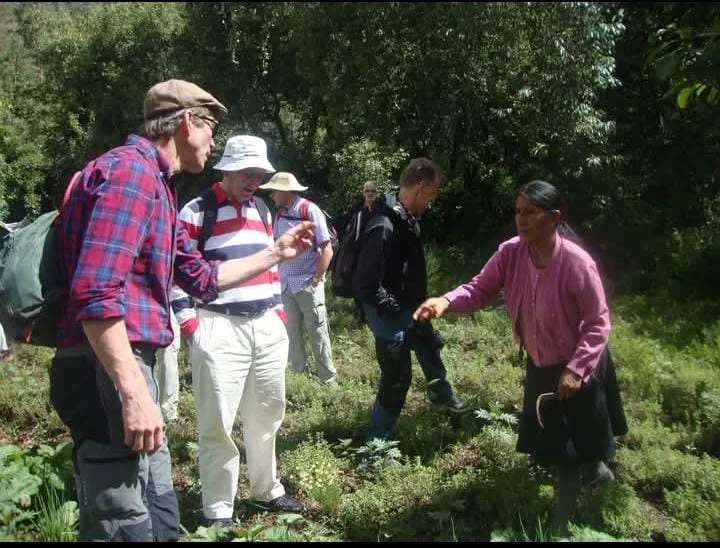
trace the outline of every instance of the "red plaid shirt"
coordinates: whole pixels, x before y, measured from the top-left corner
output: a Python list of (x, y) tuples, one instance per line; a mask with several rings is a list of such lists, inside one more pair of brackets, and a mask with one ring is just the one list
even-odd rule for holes
[(63, 272), (69, 283), (69, 298), (58, 329), (57, 347), (71, 347), (86, 340), (80, 321), (124, 317), (129, 340), (163, 347), (169, 345), (173, 338), (170, 316), (169, 291), (173, 280), (188, 293), (206, 302), (217, 298), (217, 261), (205, 261), (193, 247), (185, 230), (177, 221), (177, 213), (173, 193), (169, 185), (169, 164), (151, 142), (136, 135), (129, 135), (125, 145), (109, 151), (87, 164), (73, 189), (63, 213), (58, 239), (63, 253)]

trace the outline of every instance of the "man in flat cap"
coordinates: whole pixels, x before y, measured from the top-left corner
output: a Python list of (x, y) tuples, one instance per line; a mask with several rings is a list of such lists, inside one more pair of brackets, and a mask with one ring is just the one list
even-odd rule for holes
[(179, 536), (179, 510), (171, 478), (170, 461), (152, 368), (157, 349), (169, 345), (173, 338), (170, 316), (170, 286), (172, 281), (204, 302), (214, 301), (220, 291), (248, 280), (309, 247), (312, 223), (277, 239), (274, 245), (247, 257), (230, 262), (206, 261), (194, 248), (185, 229), (178, 221), (171, 176), (182, 171), (201, 173), (212, 147), (215, 130), (227, 111), (224, 105), (198, 85), (180, 80), (171, 80), (154, 85), (145, 97), (143, 136), (131, 134), (124, 143), (89, 162), (74, 178), (58, 229), (58, 244), (63, 250), (60, 268), (66, 280), (67, 303), (58, 326), (57, 349), (50, 370), (50, 398), (57, 413), (72, 433), (80, 518), (79, 541), (172, 541)]
[(307, 190), (306, 186), (300, 185), (292, 173), (278, 172), (260, 189), (268, 190), (277, 207), (274, 229), (276, 236), (306, 219), (315, 222), (313, 246), (305, 253), (279, 267), (283, 304), (288, 317), (289, 355), (290, 367), (297, 373), (304, 373), (308, 371), (303, 333), (303, 329), (308, 333), (319, 379), (326, 386), (337, 387), (337, 375), (332, 356), (327, 313), (325, 303), (324, 279), (333, 255), (330, 239), (330, 234), (325, 217), (318, 205), (300, 196), (299, 192)]

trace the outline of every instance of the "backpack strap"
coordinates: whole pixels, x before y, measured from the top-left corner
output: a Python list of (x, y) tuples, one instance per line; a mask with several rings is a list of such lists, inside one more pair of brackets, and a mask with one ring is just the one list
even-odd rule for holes
[[(217, 219), (217, 214), (219, 206), (212, 187), (210, 187), (201, 195), (201, 199), (204, 203), (204, 208), (203, 222), (198, 240), (197, 248), (201, 253), (203, 252), (207, 241), (212, 234), (213, 229)], [(270, 228), (267, 221), (269, 211), (267, 206), (262, 199), (255, 197), (255, 204), (262, 221), (266, 229)]]
[[(312, 201), (308, 198), (302, 198), (301, 200), (299, 212), (300, 214), (300, 220), (309, 220), (308, 209), (309, 211), (309, 203)], [(329, 231), (332, 220), (332, 216), (325, 210), (317, 204), (315, 204), (325, 218)]]
[(286, 208), (279, 208), (276, 215), (275, 220), (275, 224), (277, 221), (280, 217), (290, 220), (295, 221), (302, 221), (309, 220), (308, 211), (308, 201), (302, 197), (299, 208), (299, 216), (288, 215)]
[(357, 213), (357, 220), (355, 228), (355, 232), (354, 241), (357, 242), (359, 238), (362, 231), (362, 221), (363, 211), (361, 208)]
[(201, 202), (204, 207), (203, 221), (200, 234), (198, 238), (197, 249), (202, 253), (204, 252), (205, 244), (211, 235), (217, 219), (217, 214), (219, 205), (216, 200), (214, 192), (211, 186), (201, 194)]
[(306, 198), (301, 198), (301, 201), (299, 211), (301, 220), (307, 220), (309, 219), (308, 212), (309, 206), (309, 202)]
[(254, 197), (256, 207), (263, 223), (266, 229), (270, 228), (272, 233), (273, 228), (272, 225), (268, 225), (267, 219), (269, 215), (269, 210), (267, 206), (264, 201), (260, 198)]
[(61, 207), (64, 208), (68, 202), (70, 194), (73, 188), (79, 179), (81, 175), (82, 171), (76, 171), (73, 175), (65, 191)]
[(59, 226), (60, 220), (67, 205), (72, 190), (78, 182), (81, 176), (82, 172), (79, 170), (74, 173), (70, 181), (65, 190), (61, 206), (58, 211), (58, 214), (54, 222), (55, 226)]

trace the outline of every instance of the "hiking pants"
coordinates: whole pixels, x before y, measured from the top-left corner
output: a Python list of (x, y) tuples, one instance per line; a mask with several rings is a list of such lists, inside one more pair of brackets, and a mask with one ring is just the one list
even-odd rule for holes
[(164, 422), (168, 423), (176, 420), (178, 411), (179, 389), (179, 378), (178, 355), (180, 348), (181, 340), (181, 336), (177, 320), (173, 312), (171, 315), (171, 320), (174, 336), (173, 342), (167, 347), (158, 349), (157, 354), (157, 362), (155, 370), (159, 391), (159, 401)]
[(368, 435), (368, 439), (375, 437), (383, 439), (388, 438), (405, 403), (412, 379), (411, 349), (415, 351), (416, 357), (428, 384), (428, 394), (431, 400), (437, 403), (447, 401), (453, 394), (452, 389), (447, 379), (447, 372), (440, 356), (440, 351), (443, 345), (442, 341), (429, 322), (415, 324), (412, 319), (412, 311), (406, 310), (398, 314), (380, 314), (376, 308), (363, 303), (363, 308), (366, 319), (375, 337), (375, 349), (381, 375)]
[[(166, 440), (152, 456), (135, 452), (125, 445), (121, 406), (117, 390), (88, 344), (76, 347), (57, 350), (50, 369), (50, 396), (53, 406), (63, 422), (70, 428), (74, 443), (73, 459), (79, 508), (79, 541), (175, 541), (179, 535), (179, 515), (178, 504), (171, 477), (171, 462)], [(147, 345), (132, 345), (135, 357), (153, 400), (158, 403), (158, 391), (152, 368), (156, 349)]]
[(323, 283), (319, 283), (314, 289), (311, 284), (294, 294), (286, 287), (282, 292), (283, 307), (288, 317), (287, 329), (289, 340), (289, 357), (292, 370), (298, 373), (304, 373), (307, 369), (305, 346), (303, 334), (303, 328), (308, 334), (317, 369), (317, 374), (320, 381), (326, 383), (335, 379), (337, 373), (333, 363), (327, 313), (325, 302), (325, 289)]

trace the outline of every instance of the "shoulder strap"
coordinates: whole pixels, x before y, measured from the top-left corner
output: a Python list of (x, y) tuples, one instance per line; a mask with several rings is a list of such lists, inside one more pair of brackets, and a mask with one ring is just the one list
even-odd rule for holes
[(328, 228), (330, 228), (334, 225), (332, 221), (333, 217), (325, 210), (319, 206), (318, 207), (324, 216), (327, 224), (328, 224)]
[(278, 208), (275, 220), (277, 222), (278, 217), (282, 217), (289, 220), (298, 221), (302, 221), (309, 220), (308, 213), (308, 202), (302, 197), (299, 207), (298, 216), (288, 215), (287, 212), (288, 210), (284, 208)]
[[(309, 208), (309, 203), (312, 201), (308, 198), (302, 198), (301, 200), (299, 214), (300, 212), (300, 220), (309, 220), (308, 212)], [(324, 217), (330, 231), (332, 232), (332, 216), (325, 210), (317, 204), (315, 204), (318, 208)]]
[(217, 219), (218, 204), (211, 186), (203, 192), (201, 196), (201, 209), (204, 211), (203, 216), (203, 221), (197, 245), (197, 249), (202, 253), (204, 252), (205, 244), (211, 235)]
[(300, 207), (299, 211), (301, 220), (307, 220), (309, 219), (308, 215), (309, 203), (307, 199), (303, 198), (301, 200)]
[(268, 226), (267, 218), (269, 214), (269, 210), (267, 206), (263, 200), (258, 197), (254, 197), (255, 201), (256, 207), (267, 232), (268, 227), (271, 229), (271, 233), (274, 227)]
[(73, 188), (79, 179), (81, 175), (81, 171), (76, 171), (73, 175), (70, 182), (66, 188), (63, 199), (61, 208), (64, 208), (67, 203), (69, 199), (70, 194)]
[(357, 212), (357, 219), (355, 228), (355, 232), (354, 241), (357, 242), (360, 236), (362, 228), (362, 223), (363, 211), (362, 209)]
[(55, 220), (55, 226), (59, 225), (61, 217), (62, 217), (70, 196), (72, 189), (75, 187), (81, 176), (82, 172), (79, 170), (74, 173), (70, 181), (65, 190), (61, 206), (58, 210), (58, 214)]
[[(198, 240), (197, 249), (202, 253), (204, 250), (206, 242), (212, 234), (213, 229), (217, 219), (217, 214), (219, 206), (216, 199), (214, 192), (210, 186), (201, 196), (201, 199), (204, 203), (204, 208), (203, 222)], [(255, 203), (262, 221), (267, 230), (269, 228), (267, 222), (267, 216), (269, 211), (264, 201), (256, 197)]]

